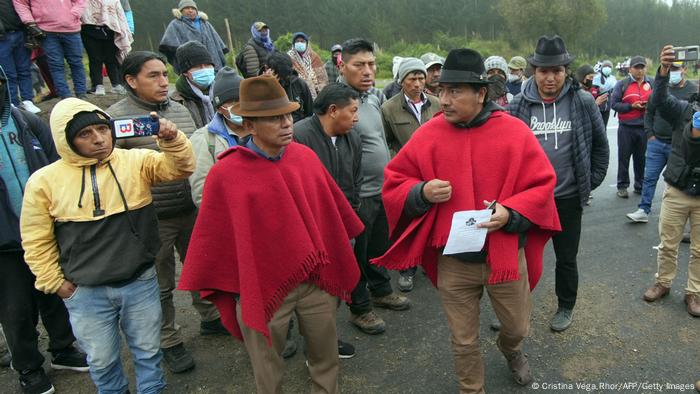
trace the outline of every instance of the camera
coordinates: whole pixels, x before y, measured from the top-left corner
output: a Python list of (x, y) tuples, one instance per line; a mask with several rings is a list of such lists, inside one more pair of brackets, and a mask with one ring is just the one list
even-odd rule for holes
[(675, 54), (675, 61), (683, 61), (685, 62), (690, 61), (697, 61), (699, 58), (700, 46), (686, 46), (684, 47), (673, 47)]

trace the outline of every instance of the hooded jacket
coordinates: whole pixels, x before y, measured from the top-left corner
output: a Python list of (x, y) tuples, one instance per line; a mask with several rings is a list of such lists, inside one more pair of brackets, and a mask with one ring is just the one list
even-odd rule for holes
[(156, 215), (153, 206), (150, 188), (155, 183), (187, 178), (195, 168), (191, 145), (182, 131), (171, 141), (157, 141), (161, 152), (145, 149), (126, 150), (115, 148), (107, 158), (102, 160), (81, 156), (72, 149), (67, 140), (65, 131), (68, 123), (79, 112), (101, 111), (97, 106), (71, 97), (58, 103), (51, 114), (51, 128), (54, 141), (61, 159), (35, 172), (27, 182), (21, 216), (22, 245), (25, 251), (25, 260), (36, 277), (36, 288), (46, 293), (56, 293), (65, 279), (79, 286), (119, 285), (128, 283), (152, 266), (160, 245)]
[[(9, 88), (5, 83), (5, 88), (0, 93), (4, 97), (0, 102), (0, 114), (1, 122), (0, 127), (5, 125), (11, 116), (17, 129), (16, 140), (23, 148), (26, 164), (30, 174), (58, 159), (59, 157), (54, 145), (48, 125), (34, 114), (14, 107), (10, 105)], [(21, 250), (21, 242), (19, 222), (19, 218), (15, 213), (11, 205), (8, 187), (0, 176), (0, 252)], [(4, 72), (0, 67), (0, 79), (6, 80)], [(12, 162), (13, 166), (23, 164)]]
[[(540, 129), (536, 132), (545, 136), (539, 138), (557, 174), (557, 187), (555, 191), (555, 197), (570, 197), (570, 189), (564, 190), (560, 189), (561, 182), (573, 182), (574, 189), (577, 193), (582, 207), (585, 203), (591, 191), (600, 185), (605, 177), (609, 161), (609, 150), (605, 126), (599, 110), (590, 94), (580, 89), (578, 85), (568, 79), (558, 98), (552, 104), (545, 104), (540, 97), (533, 77), (523, 83), (521, 94), (515, 97), (508, 107), (509, 112), (533, 128)], [(554, 140), (553, 147), (551, 142), (544, 144), (549, 138)], [(559, 152), (560, 148), (569, 152)], [(557, 189), (564, 194), (558, 195)]]
[(181, 45), (189, 41), (197, 41), (206, 47), (210, 54), (214, 63), (215, 71), (226, 65), (225, 54), (229, 52), (220, 36), (208, 20), (208, 15), (200, 11), (198, 13), (199, 29), (185, 17), (183, 17), (179, 9), (173, 9), (172, 11), (174, 18), (167, 27), (164, 33), (158, 48), (159, 51), (166, 55), (169, 63), (173, 65), (176, 72), (180, 73), (175, 56), (177, 48)]

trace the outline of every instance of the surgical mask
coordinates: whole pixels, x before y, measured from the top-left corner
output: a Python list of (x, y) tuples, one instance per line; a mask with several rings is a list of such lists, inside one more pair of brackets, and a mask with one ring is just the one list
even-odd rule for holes
[(200, 87), (207, 88), (212, 84), (215, 78), (215, 72), (213, 67), (209, 67), (191, 72), (192, 83), (193, 82)]
[(498, 75), (493, 75), (489, 77), (488, 76), (488, 80), (492, 82), (488, 86), (488, 97), (493, 100), (497, 99), (505, 95), (507, 91), (505, 84), (505, 79)]
[(607, 67), (603, 67), (602, 70), (603, 75), (607, 76), (606, 77), (611, 75), (612, 69), (611, 67), (605, 66)]
[(306, 51), (307, 45), (305, 42), (295, 42), (294, 45), (295, 50), (300, 53), (302, 53)]
[(516, 74), (508, 74), (508, 82), (513, 83), (519, 80), (520, 80), (520, 76)]
[(671, 71), (670, 74), (670, 83), (673, 85), (679, 85), (682, 80), (682, 72), (680, 71)]
[(242, 116), (237, 115), (233, 113), (229, 112), (229, 116), (227, 117), (230, 122), (237, 126), (242, 126), (243, 120)]
[(223, 108), (227, 111), (229, 115), (225, 117), (230, 121), (230, 122), (237, 126), (242, 126), (243, 119), (242, 116), (237, 115), (232, 112), (233, 105), (229, 107), (221, 107)]

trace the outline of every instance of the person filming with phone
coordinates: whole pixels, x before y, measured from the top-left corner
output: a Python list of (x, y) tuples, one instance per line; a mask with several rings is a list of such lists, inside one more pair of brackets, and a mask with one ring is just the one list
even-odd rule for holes
[(686, 101), (669, 94), (669, 84), (673, 75), (672, 71), (677, 54), (673, 46), (667, 45), (662, 50), (660, 57), (661, 65), (658, 69), (654, 84), (654, 93), (652, 103), (664, 118), (670, 122), (673, 130), (671, 153), (663, 175), (667, 185), (662, 201), (659, 222), (659, 231), (660, 243), (658, 249), (657, 263), (658, 269), (655, 275), (655, 284), (645, 291), (643, 298), (648, 302), (654, 302), (668, 295), (677, 270), (678, 247), (683, 235), (685, 223), (689, 220), (691, 229), (691, 240), (687, 283), (684, 300), (689, 314), (700, 318), (700, 217), (700, 105), (697, 92)]
[(52, 111), (50, 120), (51, 130), (60, 159), (34, 173), (27, 181), (20, 223), (25, 259), (36, 278), (35, 287), (42, 292), (59, 294), (68, 310), (73, 331), (81, 348), (87, 352), (90, 375), (99, 392), (126, 392), (129, 386), (120, 358), (121, 331), (126, 339), (134, 362), (138, 392), (159, 393), (166, 387), (161, 366), (160, 336), (161, 314), (158, 283), (154, 263), (160, 246), (157, 217), (150, 188), (155, 184), (186, 178), (194, 171), (195, 162), (190, 140), (171, 122), (162, 118), (158, 120), (157, 136), (152, 136), (161, 150), (141, 149), (124, 150), (115, 147), (115, 131), (110, 122), (110, 116), (95, 105), (76, 98), (69, 98), (59, 102)]
[(628, 198), (628, 188), (630, 184), (629, 168), (630, 158), (633, 157), (634, 169), (634, 180), (633, 185), (635, 194), (641, 194), (644, 175), (645, 157), (647, 140), (644, 128), (644, 117), (647, 103), (652, 92), (652, 80), (646, 76), (646, 59), (642, 56), (633, 56), (630, 61), (629, 75), (616, 83), (611, 99), (612, 109), (618, 113), (619, 123), (617, 136), (618, 140), (618, 161), (617, 196), (621, 198)]

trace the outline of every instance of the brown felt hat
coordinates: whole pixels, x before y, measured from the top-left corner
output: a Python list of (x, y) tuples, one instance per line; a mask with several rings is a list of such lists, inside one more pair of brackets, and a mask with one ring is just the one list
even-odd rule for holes
[(300, 104), (296, 102), (290, 102), (285, 91), (275, 77), (269, 76), (260, 76), (246, 79), (240, 82), (240, 101), (232, 107), (232, 112), (239, 116), (248, 117), (262, 117), (283, 115), (291, 113), (299, 109)]

